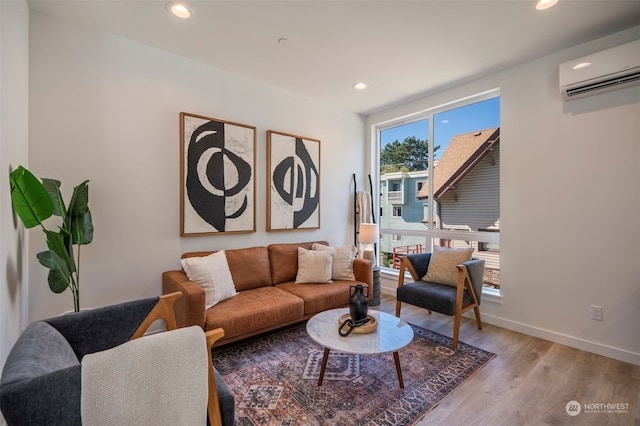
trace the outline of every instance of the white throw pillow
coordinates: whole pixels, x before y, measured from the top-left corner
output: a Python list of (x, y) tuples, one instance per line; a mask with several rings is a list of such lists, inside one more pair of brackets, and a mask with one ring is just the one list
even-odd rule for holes
[(332, 260), (333, 256), (331, 252), (327, 251), (313, 251), (298, 247), (298, 268), (295, 283), (299, 284), (310, 283), (331, 283), (332, 265)]
[(203, 257), (193, 257), (180, 259), (182, 266), (190, 280), (195, 282), (201, 286), (205, 292), (205, 306), (207, 310), (221, 301), (234, 296), (237, 294), (227, 262), (225, 251), (222, 250)]
[(457, 265), (461, 264), (467, 261), (471, 260), (474, 248), (465, 248), (459, 249), (445, 248), (438, 246), (434, 246), (426, 274), (422, 280), (457, 287), (458, 273)]
[(332, 280), (346, 280), (355, 281), (355, 277), (353, 271), (353, 263), (357, 250), (355, 246), (348, 246), (350, 245), (332, 247), (317, 243), (313, 243), (312, 249), (319, 251), (327, 251), (333, 253), (332, 268)]

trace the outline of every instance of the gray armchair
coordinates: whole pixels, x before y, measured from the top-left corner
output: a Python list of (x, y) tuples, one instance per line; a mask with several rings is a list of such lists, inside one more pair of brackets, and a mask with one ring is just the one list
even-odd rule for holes
[[(401, 261), (397, 292), (396, 316), (400, 317), (402, 303), (408, 303), (425, 309), (454, 317), (453, 347), (457, 348), (461, 314), (473, 308), (478, 328), (482, 330), (482, 325), (479, 307), (482, 294), (482, 287), (485, 263), (483, 259), (473, 259), (457, 266), (458, 272), (457, 287), (422, 280), (427, 271), (431, 257), (431, 253), (421, 253), (406, 256)], [(406, 270), (408, 270), (415, 282), (404, 284)]]
[[(8, 425), (80, 425), (84, 422), (81, 414), (82, 403), (83, 358), (87, 355), (94, 356), (117, 350), (132, 340), (142, 336), (149, 326), (157, 319), (165, 319), (168, 331), (176, 328), (172, 302), (181, 295), (175, 292), (165, 296), (145, 299), (64, 315), (30, 324), (13, 347), (6, 361), (0, 381), (0, 407)], [(225, 333), (220, 329), (208, 333), (206, 344), (210, 354), (203, 354), (204, 368), (210, 370), (205, 375), (205, 388), (198, 390), (208, 395), (205, 405), (208, 409), (204, 417), (210, 419), (211, 424), (234, 425), (234, 401), (233, 396), (221, 377), (212, 365), (210, 349), (216, 339)], [(153, 335), (128, 344), (136, 344), (155, 337)], [(180, 360), (176, 359), (176, 368), (182, 368)]]

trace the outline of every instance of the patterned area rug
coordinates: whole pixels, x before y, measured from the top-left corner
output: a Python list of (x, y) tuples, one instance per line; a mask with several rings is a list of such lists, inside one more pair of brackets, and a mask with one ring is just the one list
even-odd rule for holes
[(331, 351), (322, 387), (317, 384), (324, 349), (309, 338), (303, 324), (226, 347), (215, 349), (213, 354), (214, 364), (235, 396), (236, 406), (236, 426), (251, 425), (412, 425), (493, 358), (494, 354), (460, 342), (456, 351), (451, 348), (452, 339), (411, 324), (415, 335), (411, 344), (399, 351), (405, 388), (400, 389), (392, 353), (369, 355), (344, 354)]

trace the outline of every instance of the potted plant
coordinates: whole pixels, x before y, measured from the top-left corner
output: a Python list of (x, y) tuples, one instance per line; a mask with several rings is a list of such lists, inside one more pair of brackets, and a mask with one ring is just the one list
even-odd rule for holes
[[(18, 168), (10, 173), (11, 200), (14, 210), (27, 229), (40, 225), (45, 234), (48, 249), (37, 254), (38, 261), (49, 270), (48, 277), (48, 283), (51, 290), (56, 293), (60, 293), (70, 287), (73, 297), (74, 309), (77, 313), (80, 309), (79, 297), (80, 263), (80, 247), (91, 242), (93, 238), (93, 228), (91, 215), (88, 205), (88, 180), (75, 187), (69, 205), (66, 207), (60, 191), (61, 181), (44, 178), (40, 180), (22, 166)], [(53, 231), (46, 228), (42, 223), (53, 215), (58, 216), (63, 220), (57, 231)], [(73, 250), (76, 245), (78, 250)]]

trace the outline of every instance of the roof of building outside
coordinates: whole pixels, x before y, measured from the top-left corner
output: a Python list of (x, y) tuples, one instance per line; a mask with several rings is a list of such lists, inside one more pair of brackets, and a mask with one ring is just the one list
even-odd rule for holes
[[(450, 189), (468, 173), (472, 170), (479, 161), (490, 152), (493, 146), (499, 142), (499, 127), (456, 135), (453, 137), (442, 156), (434, 168), (434, 195), (435, 199), (439, 198)], [(428, 178), (418, 194), (417, 199), (423, 199), (428, 198)]]

